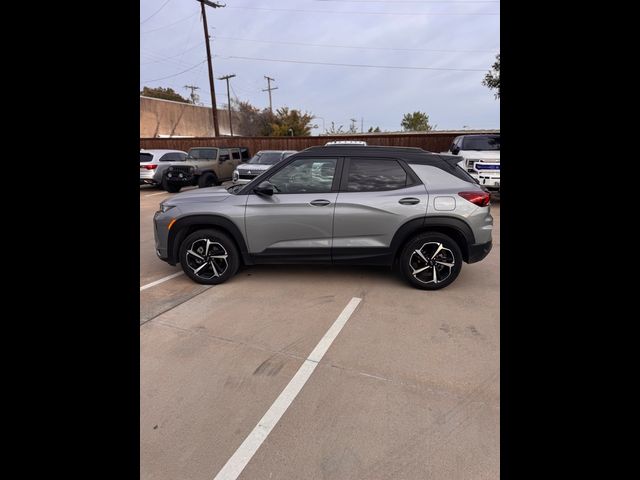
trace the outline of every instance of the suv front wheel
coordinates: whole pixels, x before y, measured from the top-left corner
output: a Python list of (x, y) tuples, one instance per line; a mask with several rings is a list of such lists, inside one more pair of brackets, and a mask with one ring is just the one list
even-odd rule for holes
[(455, 241), (446, 235), (434, 232), (418, 234), (407, 242), (400, 256), (400, 267), (403, 275), (411, 285), (417, 288), (427, 290), (436, 290), (446, 287), (456, 279), (461, 269), (463, 260), (461, 250)]
[(214, 229), (205, 229), (196, 231), (187, 236), (181, 245), (179, 253), (181, 265), (185, 274), (197, 283), (211, 285), (223, 283), (235, 274), (239, 266), (239, 253), (234, 243), (226, 234)]

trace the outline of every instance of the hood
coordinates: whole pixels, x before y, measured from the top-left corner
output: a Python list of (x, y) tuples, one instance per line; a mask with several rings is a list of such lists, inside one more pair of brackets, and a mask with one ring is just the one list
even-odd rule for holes
[(458, 155), (462, 157), (471, 159), (490, 160), (500, 160), (500, 151), (483, 151), (465, 150), (461, 150)]
[(199, 202), (220, 202), (232, 195), (225, 189), (227, 188), (220, 186), (215, 186), (217, 187), (200, 188), (177, 194), (169, 199), (165, 202), (170, 205), (178, 205), (182, 203)]
[(238, 165), (237, 169), (240, 170), (263, 171), (268, 169), (273, 166), (272, 165), (260, 164), (240, 164), (242, 165)]

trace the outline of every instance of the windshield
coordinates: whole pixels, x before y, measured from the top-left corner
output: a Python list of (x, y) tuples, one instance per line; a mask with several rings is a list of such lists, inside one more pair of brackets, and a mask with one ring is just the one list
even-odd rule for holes
[(472, 137), (467, 137), (463, 139), (462, 151), (463, 150), (490, 151), (500, 151), (500, 136), (474, 136)]
[(148, 153), (140, 153), (140, 162), (148, 162), (152, 161), (153, 157), (153, 155)]
[(279, 162), (282, 158), (282, 152), (266, 152), (264, 153), (258, 153), (247, 162), (245, 163), (252, 164), (257, 164), (272, 165)]
[(217, 148), (194, 148), (189, 150), (188, 157), (195, 159), (217, 159)]

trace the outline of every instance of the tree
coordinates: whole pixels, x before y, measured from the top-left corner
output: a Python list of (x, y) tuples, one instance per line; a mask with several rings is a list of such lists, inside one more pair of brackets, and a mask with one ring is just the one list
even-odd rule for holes
[(500, 53), (496, 57), (496, 61), (492, 67), (492, 71), (490, 71), (486, 74), (482, 84), (490, 89), (496, 89), (495, 98), (498, 99), (500, 98)]
[(247, 136), (268, 136), (271, 132), (271, 117), (268, 109), (261, 110), (246, 101), (241, 101), (232, 99), (232, 115), (234, 124), (239, 132)]
[(146, 87), (146, 85), (140, 93), (143, 96), (156, 98), (175, 101), (185, 103), (190, 103), (190, 101), (182, 96), (171, 88), (166, 88), (160, 87), (154, 88)]
[(368, 129), (368, 133), (372, 133), (381, 132), (381, 131), (379, 127), (380, 126), (376, 126), (374, 130), (373, 126)]
[(335, 125), (335, 124), (332, 120), (330, 128), (328, 129), (326, 133), (333, 135), (340, 134), (344, 134), (343, 125), (340, 125), (336, 130)]
[(429, 117), (425, 112), (416, 111), (416, 112), (404, 114), (401, 126), (404, 131), (429, 131), (434, 128), (429, 124)]
[(303, 113), (295, 109), (291, 110), (287, 107), (282, 107), (276, 111), (270, 121), (271, 129), (270, 136), (309, 136), (312, 128), (317, 128), (317, 126), (312, 124), (313, 115), (307, 112)]

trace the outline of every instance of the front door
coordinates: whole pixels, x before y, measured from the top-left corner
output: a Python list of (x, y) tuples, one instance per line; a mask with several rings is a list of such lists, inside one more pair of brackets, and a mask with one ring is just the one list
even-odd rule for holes
[(336, 158), (298, 158), (277, 171), (267, 178), (274, 188), (274, 194), (270, 196), (251, 193), (246, 205), (245, 222), (250, 253), (258, 260), (266, 261), (270, 259), (274, 261), (330, 261), (330, 257), (333, 231), (333, 218), (337, 194), (337, 184), (336, 173), (341, 162)]

